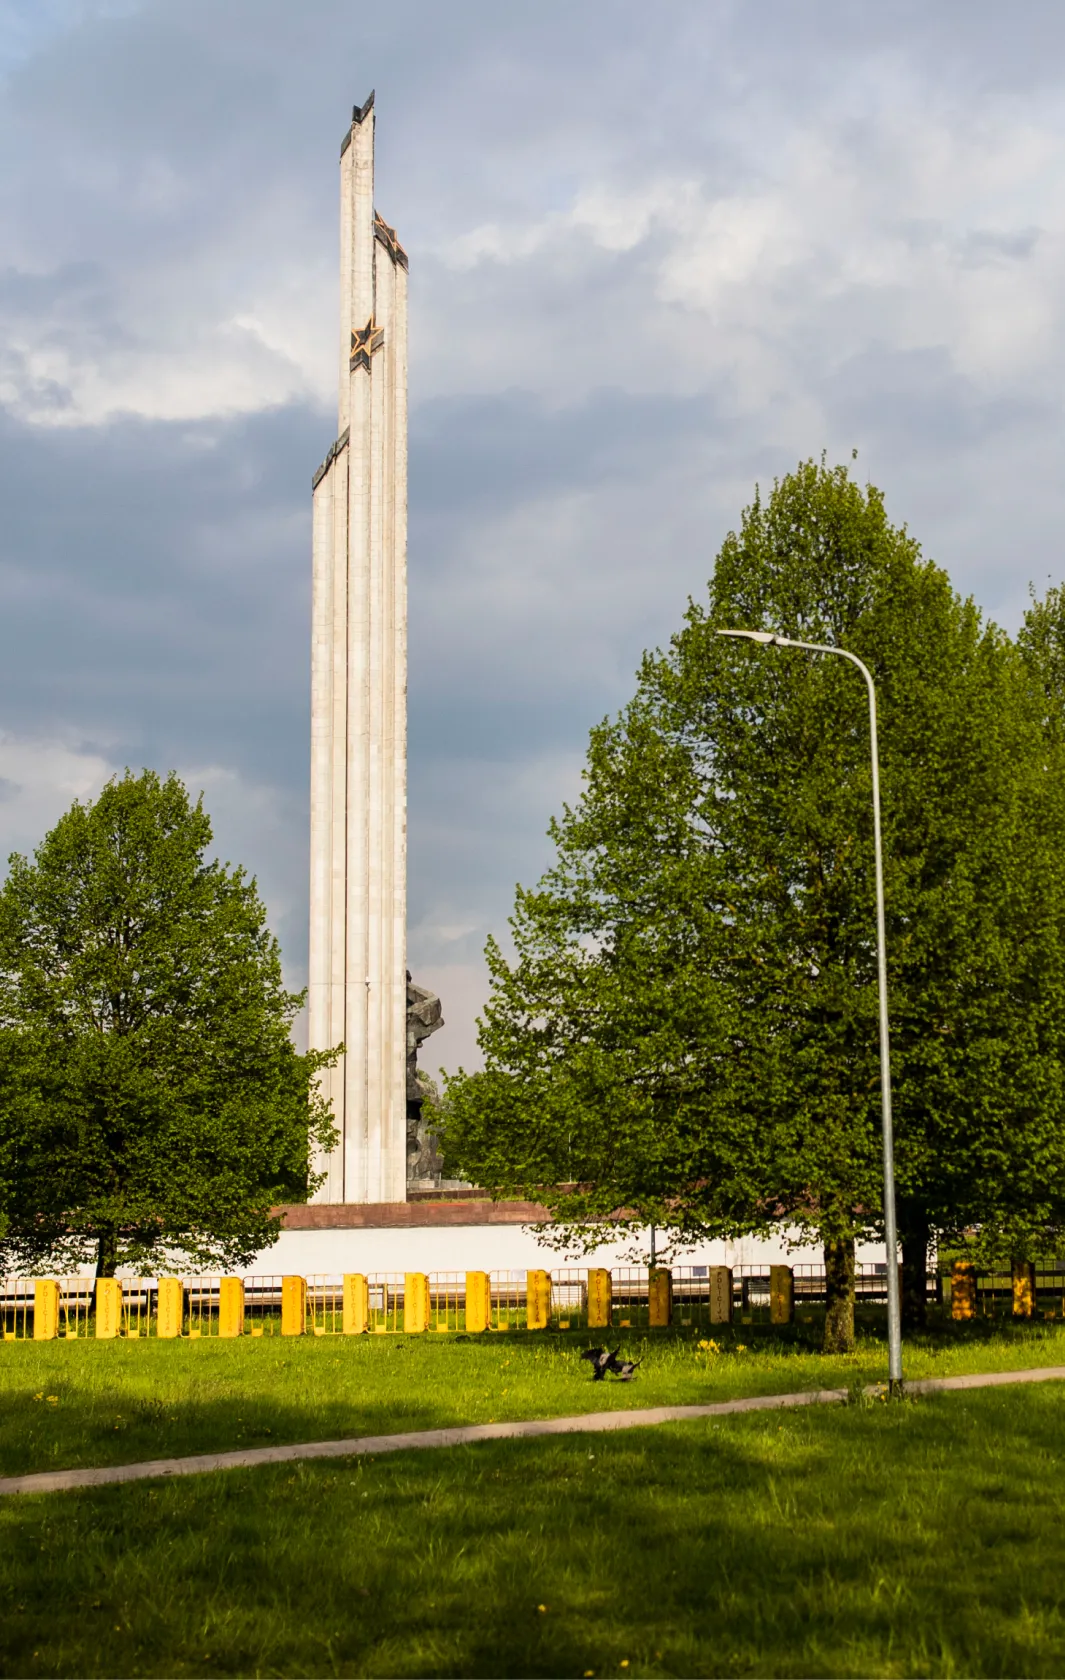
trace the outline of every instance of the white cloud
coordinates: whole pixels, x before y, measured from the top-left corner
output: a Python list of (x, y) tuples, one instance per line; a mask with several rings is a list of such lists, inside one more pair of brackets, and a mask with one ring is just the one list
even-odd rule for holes
[(0, 731), (0, 857), (6, 859), (12, 852), (31, 854), (51, 827), (75, 800), (93, 799), (117, 767), (99, 752), (79, 746), (73, 739), (34, 739)]
[[(0, 353), (0, 400), (15, 416), (39, 425), (96, 425), (123, 413), (156, 420), (186, 420), (255, 412), (298, 400), (321, 400), (335, 375), (318, 326), (334, 306), (318, 264), (286, 271), (280, 262), (267, 282), (248, 276), (229, 294), (212, 284), (197, 285), (196, 267), (225, 267), (225, 252), (214, 247), (176, 273), (160, 274), (147, 265), (141, 272), (115, 279), (102, 311), (98, 289), (67, 289), (60, 274), (15, 273), (27, 302), (20, 308), (0, 306), (3, 349)], [(42, 309), (33, 300), (34, 289), (59, 293), (52, 308)]]
[(437, 962), (427, 974), (415, 975), (441, 998), (445, 1024), (422, 1049), (420, 1059), (421, 1068), (436, 1080), (441, 1067), (452, 1073), (462, 1067), (467, 1073), (483, 1066), (483, 1058), (477, 1040), (476, 1020), (482, 1011), (488, 990), (488, 970), (483, 960), (476, 959), (464, 964)]
[[(944, 350), (956, 371), (993, 389), (1060, 383), (1065, 358), (1060, 303), (1065, 283), (1065, 112), (1058, 97), (1034, 111), (1007, 101), (972, 118), (956, 110), (922, 106), (912, 85), (903, 104), (872, 113), (857, 132), (834, 111), (807, 118), (768, 159), (752, 134), (742, 190), (717, 191), (691, 174), (582, 185), (569, 207), (529, 220), (477, 225), (438, 247), (440, 293), (422, 302), (430, 321), (420, 378), (428, 390), (513, 383), (570, 396), (605, 381), (636, 390), (684, 391), (725, 379), (746, 412), (782, 403), (802, 409), (809, 357), (837, 368), (867, 348)], [(444, 333), (434, 323), (455, 318), (457, 290), (473, 283), (479, 308), (465, 310), (470, 331)], [(535, 283), (515, 277), (523, 267), (535, 272)]]
[[(659, 156), (620, 172), (596, 149), (575, 161), (565, 203), (540, 206), (534, 191), (502, 217), (481, 218), (479, 198), (439, 179), (450, 213), (412, 254), (419, 394), (522, 385), (568, 397), (608, 380), (636, 390), (679, 390), (731, 376), (746, 407), (795, 398), (795, 345), (810, 343), (832, 364), (870, 344), (947, 349), (961, 372), (1002, 384), (1046, 374), (1046, 337), (1056, 327), (1065, 263), (1065, 114), (1057, 89), (1034, 101), (991, 95), (972, 110), (907, 67), (893, 63), (827, 108), (781, 114), (770, 131), (732, 121), (729, 156), (690, 146), (678, 169), (664, 170)], [(2, 400), (35, 423), (98, 423), (119, 412), (180, 420), (248, 412), (303, 398), (331, 405), (336, 377), (333, 194), (304, 193), (282, 151), (262, 173), (205, 174), (159, 145), (131, 159), (91, 135), (79, 151), (60, 153), (50, 215), (9, 185), (5, 240), (10, 284), (0, 294)], [(321, 157), (322, 180), (332, 175), (333, 158)], [(545, 178), (539, 197), (556, 196)]]
[(283, 943), (287, 985), (300, 991), (306, 983), (305, 917), (306, 911), (307, 843), (304, 806), (274, 784), (252, 779), (226, 766), (182, 767), (178, 772), (193, 798), (202, 792), (213, 830), (215, 854), (228, 864), (241, 865), (255, 878), (267, 910), (269, 925)]
[[(781, 111), (768, 127), (729, 112), (728, 137), (692, 144), (666, 169), (658, 152), (620, 168), (599, 145), (574, 160), (563, 202), (548, 175), (501, 214), (484, 219), (476, 182), (437, 176), (442, 210), (412, 254), (416, 395), (522, 386), (568, 402), (605, 382), (636, 391), (682, 392), (724, 382), (743, 408), (807, 415), (808, 360), (839, 367), (871, 344), (898, 350), (944, 348), (958, 372), (995, 388), (1059, 384), (1065, 358), (1057, 306), (1065, 280), (1065, 110), (1057, 88), (1025, 101), (1006, 91), (971, 106), (909, 65), (886, 58), (825, 106)], [(302, 399), (332, 407), (336, 375), (333, 193), (306, 192), (282, 149), (257, 173), (235, 152), (231, 176), (156, 145), (130, 159), (107, 132), (56, 158), (59, 178), (46, 206), (9, 185), (5, 219), (9, 285), (0, 288), (0, 400), (37, 424), (97, 424), (119, 413), (182, 420), (251, 412)], [(402, 198), (402, 182), (385, 180), (385, 199)], [(332, 180), (333, 157), (321, 156), (321, 181)]]
[[(274, 931), (294, 933), (293, 923), (302, 928), (304, 909), (302, 894), (306, 846), (300, 812), (272, 785), (255, 782), (226, 767), (210, 766), (178, 771), (193, 799), (201, 792), (214, 829), (214, 851), (222, 860), (242, 865), (257, 879)], [(126, 768), (114, 758), (64, 737), (34, 738), (0, 730), (0, 859), (17, 851), (29, 856), (73, 802), (95, 800), (106, 782)], [(290, 940), (290, 985), (302, 988), (305, 958), (294, 938)]]

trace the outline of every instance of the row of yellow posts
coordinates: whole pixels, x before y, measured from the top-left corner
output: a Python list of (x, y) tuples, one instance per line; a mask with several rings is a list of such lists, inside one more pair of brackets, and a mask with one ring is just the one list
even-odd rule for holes
[[(180, 1278), (159, 1278), (157, 1287), (156, 1334), (160, 1339), (175, 1339), (182, 1335), (184, 1312), (184, 1284)], [(122, 1282), (117, 1278), (96, 1279), (95, 1288), (95, 1335), (97, 1339), (116, 1339), (122, 1332)], [(231, 1338), (245, 1333), (245, 1282), (240, 1277), (224, 1277), (219, 1280), (218, 1337)], [(60, 1285), (57, 1280), (37, 1279), (34, 1286), (34, 1340), (50, 1340), (58, 1337), (60, 1320)], [(303, 1335), (306, 1317), (306, 1279), (288, 1275), (281, 1280), (281, 1335)], [(366, 1328), (367, 1279), (351, 1276), (344, 1278), (344, 1329), (349, 1329), (349, 1294), (352, 1308), (351, 1328)], [(361, 1323), (356, 1317), (360, 1300), (362, 1304)]]
[[(977, 1316), (977, 1268), (972, 1262), (958, 1261), (953, 1264), (951, 1272), (951, 1314), (955, 1321), (966, 1321)], [(1012, 1317), (1017, 1318), (1033, 1318), (1036, 1304), (1036, 1269), (1034, 1263), (1014, 1260), (1011, 1270)]]
[[(342, 1333), (358, 1335), (372, 1329), (369, 1279), (363, 1274), (345, 1274), (342, 1285)], [(112, 1278), (95, 1281), (95, 1338), (112, 1340), (123, 1333), (122, 1281)], [(157, 1286), (156, 1335), (163, 1340), (182, 1336), (185, 1307), (184, 1286), (179, 1278), (160, 1278)], [(223, 1338), (238, 1337), (245, 1332), (245, 1289), (241, 1277), (225, 1277), (219, 1280), (217, 1335)], [(60, 1285), (56, 1279), (35, 1280), (33, 1339), (50, 1341), (59, 1335), (61, 1314)], [(491, 1283), (487, 1271), (465, 1273), (465, 1329), (472, 1334), (489, 1330), (492, 1323)], [(307, 1330), (307, 1283), (304, 1277), (286, 1276), (281, 1279), (280, 1332), (283, 1336), (302, 1336)], [(430, 1281), (425, 1273), (405, 1273), (403, 1327), (407, 1333), (425, 1332), (431, 1325)], [(604, 1267), (587, 1270), (587, 1329), (610, 1329), (613, 1303), (612, 1276)], [(551, 1274), (546, 1270), (529, 1270), (526, 1281), (526, 1326), (530, 1331), (547, 1329), (551, 1318), (552, 1295)], [(955, 1262), (951, 1275), (951, 1314), (955, 1320), (973, 1319), (977, 1312), (977, 1268), (970, 1262)], [(727, 1324), (733, 1317), (733, 1274), (727, 1266), (708, 1267), (709, 1320), (713, 1324)], [(770, 1323), (781, 1325), (791, 1322), (794, 1314), (794, 1279), (790, 1266), (770, 1267)], [(669, 1327), (673, 1316), (672, 1274), (659, 1267), (649, 1272), (649, 1328)], [(1035, 1307), (1036, 1281), (1034, 1265), (1016, 1262), (1012, 1269), (1012, 1309), (1014, 1317), (1031, 1318)]]
[[(345, 1274), (342, 1283), (341, 1329), (343, 1334), (359, 1335), (372, 1329), (369, 1280), (364, 1274)], [(159, 1278), (156, 1290), (156, 1335), (163, 1340), (182, 1336), (185, 1307), (184, 1285), (180, 1278)], [(95, 1282), (95, 1338), (112, 1340), (123, 1333), (122, 1281), (112, 1278)], [(224, 1339), (244, 1334), (246, 1313), (244, 1281), (237, 1276), (219, 1279), (217, 1334)], [(465, 1273), (465, 1330), (470, 1333), (486, 1332), (492, 1325), (491, 1281), (487, 1271)], [(280, 1330), (281, 1336), (302, 1336), (307, 1330), (307, 1281), (301, 1276), (286, 1276), (281, 1279)], [(427, 1273), (405, 1273), (403, 1327), (406, 1333), (425, 1332), (431, 1324), (430, 1288)], [(59, 1281), (36, 1280), (34, 1288), (34, 1340), (52, 1340), (59, 1335), (61, 1308)], [(608, 1329), (612, 1324), (613, 1288), (610, 1270), (595, 1267), (587, 1271), (587, 1329)], [(526, 1329), (547, 1330), (551, 1318), (552, 1284), (548, 1270), (529, 1270), (526, 1279)], [(655, 1268), (649, 1273), (649, 1328), (668, 1328), (673, 1318), (672, 1275), (667, 1268)], [(732, 1319), (733, 1281), (731, 1269), (722, 1266), (708, 1268), (709, 1316), (711, 1323), (727, 1323)], [(770, 1272), (770, 1320), (776, 1324), (790, 1323), (794, 1308), (794, 1286), (791, 1268), (775, 1265)]]
[[(184, 1312), (184, 1285), (180, 1278), (160, 1278), (157, 1285), (156, 1334), (160, 1339), (175, 1339), (182, 1335)], [(222, 1338), (238, 1337), (245, 1332), (245, 1283), (240, 1277), (224, 1277), (219, 1280), (217, 1335)], [(122, 1283), (109, 1277), (95, 1282), (95, 1338), (114, 1339), (122, 1334)], [(52, 1279), (37, 1279), (34, 1286), (33, 1339), (50, 1340), (58, 1338), (61, 1313), (60, 1283)], [(370, 1328), (369, 1282), (365, 1275), (346, 1274), (342, 1286), (342, 1329), (345, 1334), (361, 1334)], [(281, 1279), (280, 1326), (281, 1336), (297, 1336), (306, 1333), (307, 1283), (303, 1276), (286, 1276)], [(405, 1273), (404, 1304), (404, 1328), (408, 1333), (427, 1330), (430, 1322), (430, 1294), (427, 1274)], [(484, 1272), (466, 1273), (466, 1325), (469, 1330), (488, 1330), (491, 1320), (490, 1276)], [(535, 1274), (547, 1282), (536, 1298), (543, 1322), (530, 1327), (546, 1327), (550, 1298), (550, 1274)]]

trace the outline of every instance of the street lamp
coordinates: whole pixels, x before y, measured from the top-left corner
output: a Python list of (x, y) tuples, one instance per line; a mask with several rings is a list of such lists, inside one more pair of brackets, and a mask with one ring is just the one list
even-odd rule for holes
[(887, 1256), (887, 1288), (889, 1367), (889, 1387), (892, 1394), (902, 1393), (901, 1323), (894, 1180), (894, 1164), (887, 995), (886, 946), (875, 687), (867, 666), (855, 655), (841, 648), (790, 639), (771, 632), (748, 630), (718, 630), (718, 635), (767, 645), (840, 656), (851, 662), (863, 674), (868, 690), (870, 722), (877, 917), (877, 946), (882, 1115), (884, 1228)]

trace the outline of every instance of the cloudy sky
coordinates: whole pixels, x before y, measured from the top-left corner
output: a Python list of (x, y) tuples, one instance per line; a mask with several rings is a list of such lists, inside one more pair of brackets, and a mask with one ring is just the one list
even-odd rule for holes
[(532, 881), (547, 862), (547, 819), (577, 787), (588, 727), (628, 698), (641, 649), (667, 638), (753, 489), (809, 454), (850, 455), (887, 492), (889, 509), (994, 617), (1015, 626), (1031, 581), (1060, 580), (1065, 490), (1065, 9), (1058, 0), (640, 0), (387, 0), (0, 0), (0, 854), (31, 846), (66, 805), (124, 765), (176, 768), (207, 795), (222, 852), (257, 872), (294, 982), (305, 979), (310, 476), (335, 434), (336, 160), (352, 104), (377, 88), (378, 206), (411, 253), (411, 968), (443, 997), (449, 1025), (432, 1046), (449, 1067), (472, 1060), (485, 934), (504, 931), (515, 880)]

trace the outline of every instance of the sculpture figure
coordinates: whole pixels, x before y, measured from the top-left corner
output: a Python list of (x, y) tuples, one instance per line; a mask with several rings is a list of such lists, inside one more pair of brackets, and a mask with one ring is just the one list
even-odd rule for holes
[(427, 1187), (440, 1184), (443, 1163), (429, 1124), (423, 1117), (423, 1106), (430, 1088), (418, 1073), (417, 1060), (420, 1047), (425, 1040), (444, 1025), (441, 1002), (437, 995), (427, 989), (414, 984), (407, 971), (407, 1015), (406, 1109), (407, 1121), (407, 1183)]

